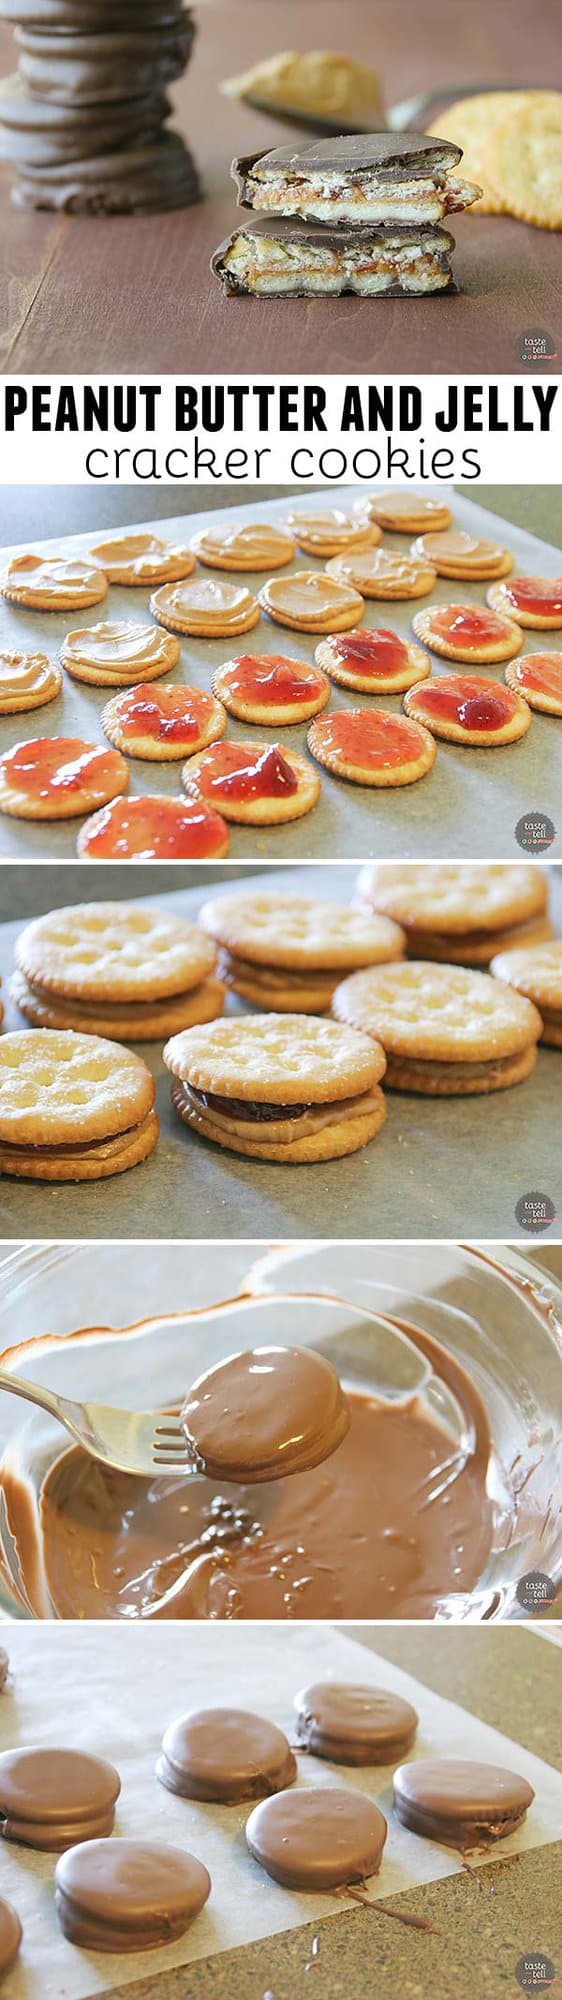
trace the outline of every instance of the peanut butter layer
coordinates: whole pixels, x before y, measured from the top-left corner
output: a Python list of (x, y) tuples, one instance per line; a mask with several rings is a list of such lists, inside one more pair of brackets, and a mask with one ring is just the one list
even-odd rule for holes
[(312, 1104), (284, 1106), (231, 1100), (219, 1097), (209, 1092), (198, 1091), (174, 1078), (172, 1090), (173, 1101), (181, 1116), (191, 1110), (200, 1111), (216, 1138), (235, 1139), (238, 1133), (247, 1139), (291, 1146), (297, 1137), (306, 1137), (330, 1130), (337, 1124), (346, 1125), (350, 1119), (365, 1116), (375, 1108), (378, 1100), (378, 1087), (352, 1097), (318, 1107)]
[(145, 1159), (155, 1146), (159, 1131), (158, 1116), (152, 1109), (142, 1121), (116, 1137), (104, 1140), (49, 1147), (10, 1143), (0, 1139), (0, 1174), (11, 1174), (17, 1177), (58, 1181), (96, 1180), (124, 1171)]

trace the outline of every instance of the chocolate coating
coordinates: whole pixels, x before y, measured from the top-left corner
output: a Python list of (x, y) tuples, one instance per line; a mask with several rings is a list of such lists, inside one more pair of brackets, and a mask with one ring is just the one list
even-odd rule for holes
[(316, 1466), (337, 1449), (349, 1428), (349, 1411), (339, 1380), (329, 1361), (313, 1350), (288, 1347), (265, 1347), (234, 1355), (197, 1379), (182, 1407), (181, 1420), (192, 1461), (209, 1476), (249, 1483), (281, 1478)]
[(70, 1849), (60, 1858), (55, 1871), (55, 1901), (58, 1918), (66, 1938), (85, 1949), (113, 1952), (131, 1952), (158, 1947), (182, 1936), (204, 1905), (212, 1887), (207, 1868), (193, 1855), (171, 1846), (128, 1839), (88, 1841)]
[(289, 145), (268, 152), (239, 157), (233, 161), (231, 172), (241, 192), (249, 170), (259, 162), (261, 172), (277, 173), (286, 170), (297, 173), (314, 174), (337, 173), (348, 179), (368, 173), (376, 173), (386, 181), (397, 182), (414, 178), (431, 178), (437, 175), (441, 181), (462, 158), (462, 149), (448, 141), (432, 138), (414, 131), (397, 134), (391, 130), (378, 133), (357, 134), (329, 139), (319, 139), (315, 143), (301, 147)]
[(86, 1753), (69, 1749), (29, 1747), (5, 1752), (0, 1755), (0, 1832), (4, 1838), (45, 1851), (59, 1852), (74, 1842), (112, 1832), (115, 1818), (115, 1804), (120, 1792), (120, 1777), (111, 1763)]
[(361, 1881), (378, 1872), (387, 1832), (387, 1823), (377, 1807), (360, 1793), (342, 1788), (322, 1786), (281, 1793), (257, 1806), (251, 1814), (246, 1826), (246, 1840), (251, 1852), (271, 1877), (285, 1887), (310, 1891), (327, 1891)]
[(408, 1702), (390, 1692), (369, 1687), (326, 1682), (313, 1684), (300, 1692), (295, 1699), (298, 1739), (311, 1754), (343, 1765), (366, 1766), (388, 1763), (405, 1754), (414, 1741), (418, 1720), (416, 1712)]
[(463, 1849), (505, 1837), (520, 1826), (535, 1795), (529, 1783), (517, 1774), (496, 1765), (452, 1759), (423, 1759), (401, 1766), (394, 1774), (394, 1805), (396, 1814), (401, 1823), (420, 1835)]
[(139, 96), (164, 86), (180, 75), (188, 60), (194, 33), (193, 23), (187, 13), (157, 30), (145, 28), (87, 34), (42, 30), (30, 26), (17, 29), (16, 36), (19, 47), (19, 71), (31, 91), (61, 104), (81, 103), (94, 105)]
[(18, 1954), (22, 1937), (22, 1928), (20, 1920), (12, 1905), (4, 1899), (0, 1897), (0, 1976), (8, 1971), (13, 1964)]
[(194, 161), (177, 133), (160, 133), (152, 142), (90, 158), (74, 159), (50, 168), (21, 165), (19, 181), (11, 196), (19, 207), (95, 214), (130, 213), (142, 214), (189, 206), (200, 198), (200, 186)]
[(197, 1800), (234, 1803), (267, 1797), (292, 1784), (297, 1774), (296, 1760), (282, 1731), (268, 1721), (250, 1712), (232, 1708), (214, 1708), (194, 1712), (173, 1722), (165, 1732), (157, 1773), (159, 1780), (171, 1791)]
[(17, 24), (18, 73), (0, 86), (0, 155), (19, 171), (11, 199), (18, 207), (90, 214), (148, 213), (190, 206), (200, 195), (197, 169), (179, 134), (167, 135), (163, 129), (172, 109), (164, 87), (180, 75), (188, 61), (194, 34), (193, 14), (177, 0), (6, 0), (4, 13)]
[(153, 92), (113, 106), (59, 105), (32, 95), (19, 75), (15, 74), (0, 83), (0, 155), (16, 164), (37, 170), (43, 167), (63, 167), (67, 161), (89, 159), (105, 153), (122, 150), (140, 140), (144, 143), (155, 137), (170, 114), (172, 105), (163, 93)]
[[(307, 244), (321, 248), (326, 246), (338, 250), (346, 240), (347, 230), (340, 225), (332, 227), (327, 225), (284, 216), (259, 215), (244, 223), (220, 245), (211, 261), (213, 268), (217, 269), (217, 261), (238, 233), (246, 233), (251, 237), (263, 235), (305, 248)], [(393, 244), (404, 247), (410, 243), (414, 246), (420, 242), (420, 225), (382, 222), (349, 229), (349, 239), (353, 247), (375, 244), (383, 248)], [(423, 227), (423, 240), (427, 247), (449, 253), (455, 246), (454, 237), (438, 223)]]
[[(418, 1328), (405, 1329), (455, 1395), (474, 1434), (474, 1448), (451, 1476), (451, 1439), (420, 1406), (380, 1405), (373, 1399), (349, 1390), (350, 1429), (340, 1448), (323, 1465), (294, 1478), (225, 1490), (220, 1482), (131, 1478), (98, 1465), (78, 1447), (64, 1451), (47, 1474), (41, 1495), (39, 1547), (29, 1534), (27, 1492), (20, 1506), (17, 1488), (8, 1493), (10, 1517), (31, 1602), (37, 1602), (37, 1563), (56, 1616), (60, 1618), (166, 1617), (181, 1618), (432, 1618), (445, 1593), (473, 1591), (488, 1559), (492, 1533), (492, 1503), (486, 1490), (491, 1444), (487, 1416), (474, 1384), (453, 1357)], [(96, 1520), (96, 1565), (92, 1565), (92, 1518)], [(420, 1508), (420, 1492), (431, 1494), (431, 1504)]]
[[(5, 19), (19, 25), (29, 25), (41, 29), (53, 28), (73, 30), (79, 23), (80, 33), (99, 30), (107, 18), (107, 0), (2, 0), (2, 11)], [(181, 0), (111, 0), (111, 24), (115, 29), (132, 25), (159, 26), (182, 15)]]

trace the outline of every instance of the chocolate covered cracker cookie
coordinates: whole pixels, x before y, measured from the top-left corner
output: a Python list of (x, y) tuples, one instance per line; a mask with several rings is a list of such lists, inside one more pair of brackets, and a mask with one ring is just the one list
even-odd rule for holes
[(239, 204), (269, 214), (300, 217), (307, 222), (350, 227), (384, 223), (422, 225), (438, 223), (451, 212), (464, 209), (479, 196), (480, 188), (450, 177), (462, 157), (461, 148), (447, 141), (430, 139), (418, 132), (395, 133), (386, 131), (335, 138), (300, 147), (288, 145), (264, 154), (254, 154), (234, 161), (232, 171), (237, 187)]

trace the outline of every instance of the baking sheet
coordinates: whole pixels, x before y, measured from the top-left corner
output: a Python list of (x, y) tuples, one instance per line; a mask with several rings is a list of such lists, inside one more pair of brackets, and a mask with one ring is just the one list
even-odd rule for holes
[[(322, 794), (312, 813), (290, 824), (262, 829), (231, 825), (230, 859), (346, 858), (521, 857), (514, 828), (530, 809), (550, 816), (558, 832), (549, 854), (561, 854), (562, 724), (559, 718), (534, 713), (530, 732), (516, 744), (487, 753), (440, 742), (432, 772), (412, 786), (380, 790), (344, 783), (319, 766)], [(112, 585), (104, 603), (82, 611), (50, 615), (13, 607), (0, 598), (0, 644), (42, 648), (55, 657), (68, 630), (125, 617), (147, 622), (150, 590)], [(0, 752), (37, 735), (75, 734), (89, 741), (105, 741), (98, 718), (113, 690), (85, 686), (65, 674), (62, 695), (42, 710), (0, 720)], [(235, 652), (274, 652), (313, 661), (314, 639), (273, 624), (263, 614), (259, 624), (237, 640), (183, 640), (181, 662), (172, 677), (208, 690), (213, 670)], [(516, 571), (556, 577), (560, 571), (560, 551), (483, 509), (478, 503), (440, 485), (439, 496), (450, 501), (456, 526), (503, 543), (514, 554)], [(34, 822), (0, 816), (0, 858), (58, 859), (74, 857), (80, 821)], [(364, 627), (383, 626), (411, 638), (411, 616), (431, 602), (485, 603), (486, 586), (438, 579), (430, 597), (405, 603), (367, 602)], [(130, 759), (130, 796), (152, 793), (180, 794), (181, 763), (159, 764)], [(226, 517), (231, 525), (258, 517), (284, 521), (289, 503), (284, 499), (213, 511), (213, 524)], [(186, 541), (207, 522), (205, 512), (183, 513), (172, 519), (142, 524), (170, 540)], [(303, 510), (337, 504), (349, 507), (361, 496), (358, 487), (331, 489), (323, 497), (298, 489), (293, 497)], [(34, 544), (40, 552), (86, 554), (99, 537), (92, 533)], [(228, 716), (227, 736), (234, 740), (277, 740), (284, 732), (240, 723)], [(370, 697), (332, 685), (330, 710), (369, 705)], [(528, 631), (523, 638), (525, 651), (559, 649), (560, 633)], [(306, 754), (306, 723), (285, 731), (287, 743)], [(283, 575), (302, 568), (322, 569), (324, 564), (299, 553)], [(412, 536), (385, 536), (382, 545), (394, 551), (408, 550)], [(402, 714), (402, 696), (379, 696), (380, 706)], [(432, 655), (433, 676), (461, 669)], [(503, 678), (502, 667), (482, 669), (491, 684)], [(267, 578), (248, 574), (244, 579), (256, 593)]]
[[(560, 1052), (541, 1048), (534, 1073), (522, 1086), (486, 1095), (433, 1099), (388, 1091), (386, 1124), (375, 1141), (350, 1158), (298, 1168), (249, 1160), (214, 1145), (191, 1132), (172, 1111), (169, 1074), (163, 1065), (160, 1044), (136, 1045), (155, 1076), (161, 1132), (156, 1150), (142, 1166), (105, 1181), (69, 1185), (0, 1178), (0, 1235), (6, 1238), (85, 1237), (238, 1238), (335, 1237), (445, 1237), (507, 1238), (523, 1235), (515, 1213), (518, 1199), (534, 1190), (550, 1196), (559, 1218), (562, 1211), (562, 1164), (557, 1099), (562, 1073)], [(355, 886), (355, 869), (343, 866), (299, 869), (298, 888), (304, 893), (349, 901)], [(7, 1030), (23, 1025), (11, 1004), (6, 991), (19, 924), (0, 925), (0, 967)], [(193, 918), (212, 887), (147, 898)], [(552, 916), (562, 932), (562, 870), (550, 871)], [(280, 869), (272, 875), (271, 888), (295, 890), (294, 872)], [(229, 997), (228, 1013), (246, 1011)]]
[[(161, 1627), (104, 1626), (102, 1647), (96, 1626), (12, 1628), (7, 1636), (13, 1672), (0, 1706), (0, 1745), (3, 1750), (19, 1743), (66, 1744), (104, 1755), (117, 1764), (122, 1781), (115, 1833), (179, 1844), (196, 1853), (207, 1864), (214, 1885), (208, 1905), (184, 1939), (159, 1951), (123, 1956), (79, 1951), (62, 1937), (54, 1914), (52, 1880), (55, 1858), (2, 1842), (0, 1889), (17, 1907), (25, 1930), (21, 1959), (2, 1985), (8, 2000), (78, 2000), (250, 1942), (324, 1918), (351, 1904), (345, 1896), (303, 1895), (280, 1889), (249, 1855), (243, 1834), (249, 1806), (214, 1807), (175, 1797), (158, 1784), (153, 1770), (165, 1726), (188, 1708), (228, 1702), (265, 1713), (292, 1737), (292, 1697), (309, 1681), (334, 1677), (391, 1689), (414, 1704), (421, 1720), (414, 1756), (453, 1755), (504, 1764), (530, 1780), (537, 1797), (522, 1829), (477, 1859), (477, 1871), (558, 1838), (562, 1809), (562, 1779), (554, 1768), (334, 1628), (283, 1627), (283, 1670), (279, 1667), (279, 1637), (275, 1628), (229, 1626), (227, 1633), (196, 1624), (187, 1643), (183, 1627), (171, 1623)], [(368, 1897), (374, 1902), (463, 1870), (457, 1853), (411, 1834), (393, 1818), (390, 1767), (361, 1771), (299, 1755), (299, 1784), (350, 1786), (377, 1800), (390, 1825), (380, 1875), (369, 1880)], [(464, 1892), (471, 1898), (483, 1892), (467, 1875)]]

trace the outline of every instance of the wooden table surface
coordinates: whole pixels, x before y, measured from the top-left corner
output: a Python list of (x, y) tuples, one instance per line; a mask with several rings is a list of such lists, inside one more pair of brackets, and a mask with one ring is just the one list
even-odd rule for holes
[[(508, 218), (453, 216), (461, 297), (397, 300), (225, 300), (208, 269), (208, 257), (237, 220), (229, 168), (232, 155), (286, 142), (290, 128), (218, 95), (219, 80), (280, 49), (320, 47), (341, 50), (378, 67), (388, 105), (431, 89), (490, 83), (556, 84), (558, 11), (551, 0), (535, 0), (531, 17), (525, 0), (471, 0), (469, 7), (451, 6), (451, 0), (346, 0), (239, 0), (203, 0), (193, 60), (175, 95), (178, 123), (191, 143), (203, 175), (205, 201), (196, 208), (152, 218), (80, 218), (21, 212), (10, 203), (8, 170), (0, 174), (0, 366), (5, 373), (132, 372), (330, 373), (519, 372), (518, 340), (529, 328), (549, 333), (559, 357), (542, 366), (559, 371), (561, 344), (558, 237)], [(15, 69), (14, 38), (5, 26), (0, 32), (0, 70)]]

